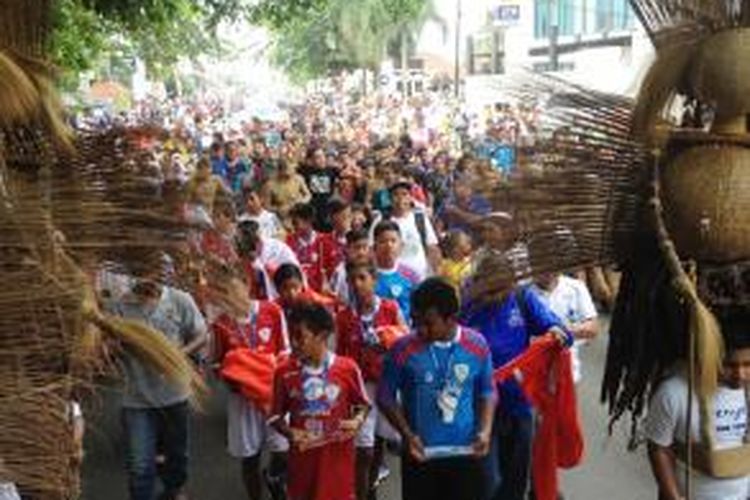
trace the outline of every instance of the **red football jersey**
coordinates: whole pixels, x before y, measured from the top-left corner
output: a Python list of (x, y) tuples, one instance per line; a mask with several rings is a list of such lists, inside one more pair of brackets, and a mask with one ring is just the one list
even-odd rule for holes
[(346, 236), (332, 232), (318, 235), (323, 241), (324, 254), (323, 257), (323, 265), (326, 276), (329, 280), (338, 266), (345, 261), (346, 255)]
[(223, 263), (228, 264), (236, 262), (238, 258), (231, 240), (226, 238), (219, 233), (213, 230), (209, 230), (204, 233), (201, 242), (201, 251), (206, 254), (221, 261)]
[(272, 415), (277, 418), (289, 415), (291, 428), (303, 429), (319, 436), (320, 444), (304, 451), (292, 446), (289, 456), (288, 496), (290, 500), (355, 500), (355, 452), (353, 438), (344, 436), (340, 429), (340, 421), (352, 418), (356, 406), (369, 405), (360, 370), (352, 359), (330, 353), (323, 367), (315, 371), (305, 366), (296, 358), (292, 358), (278, 368), (275, 378), (274, 391), (274, 408)]
[(277, 355), (288, 351), (289, 343), (285, 327), (283, 313), (280, 307), (271, 301), (253, 301), (251, 310), (244, 321), (238, 321), (225, 313), (219, 316), (212, 326), (214, 337), (214, 360), (220, 362), (231, 349), (242, 347), (247, 347), (264, 353)]
[(296, 234), (291, 235), (287, 240), (287, 244), (296, 254), (308, 283), (309, 287), (318, 292), (323, 291), (323, 286), (328, 280), (335, 266), (332, 267), (333, 256), (335, 251), (332, 241), (323, 234), (313, 232), (313, 236), (311, 240), (303, 238)]
[(383, 358), (388, 348), (380, 342), (377, 330), (389, 327), (403, 326), (400, 310), (397, 302), (387, 299), (377, 299), (379, 303), (377, 310), (370, 318), (363, 318), (352, 305), (340, 310), (336, 319), (336, 345), (338, 353), (353, 358), (358, 364), (362, 371), (365, 380), (375, 382), (379, 381), (382, 370)]

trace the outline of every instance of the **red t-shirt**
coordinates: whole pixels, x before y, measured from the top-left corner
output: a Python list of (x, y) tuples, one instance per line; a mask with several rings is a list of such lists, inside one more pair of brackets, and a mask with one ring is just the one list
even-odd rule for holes
[(397, 302), (387, 299), (378, 299), (379, 305), (376, 312), (369, 318), (363, 318), (352, 305), (340, 310), (336, 319), (336, 344), (338, 353), (353, 358), (358, 364), (363, 373), (364, 379), (369, 382), (378, 382), (382, 371), (383, 358), (388, 348), (383, 344), (378, 334), (378, 330), (387, 327), (395, 327), (403, 325), (400, 315), (400, 310)]
[(323, 257), (323, 265), (326, 275), (329, 281), (338, 266), (345, 260), (346, 256), (345, 252), (347, 243), (345, 234), (341, 235), (334, 232), (320, 234), (319, 236), (323, 241), (324, 254)]
[(353, 416), (354, 407), (369, 405), (360, 371), (352, 359), (330, 353), (322, 368), (315, 371), (305, 366), (296, 358), (291, 358), (277, 369), (275, 380), (273, 417), (290, 416), (290, 427), (305, 430), (321, 435), (321, 445), (302, 451), (292, 445), (289, 454), (288, 500), (355, 500), (355, 452), (353, 438), (344, 439), (341, 435), (340, 422)]
[(230, 264), (235, 262), (239, 259), (233, 246), (232, 241), (214, 230), (210, 230), (203, 233), (200, 248), (203, 253), (220, 261), (225, 264)]
[(277, 355), (288, 351), (289, 344), (284, 325), (283, 312), (275, 303), (267, 301), (254, 301), (250, 312), (244, 321), (239, 321), (224, 313), (218, 317), (212, 326), (214, 337), (214, 359), (220, 362), (230, 350), (240, 347), (248, 347), (259, 352)]
[(296, 234), (288, 236), (287, 243), (297, 256), (310, 288), (318, 292), (322, 292), (324, 282), (328, 279), (331, 259), (333, 251), (330, 241), (321, 234), (313, 231), (313, 236), (310, 240), (303, 238)]

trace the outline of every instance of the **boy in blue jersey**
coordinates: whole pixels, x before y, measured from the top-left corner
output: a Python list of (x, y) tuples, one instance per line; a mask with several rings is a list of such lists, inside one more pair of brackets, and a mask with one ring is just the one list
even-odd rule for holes
[(398, 303), (403, 317), (407, 319), (410, 318), (410, 295), (419, 282), (419, 278), (416, 272), (404, 265), (399, 263), (399, 256), (402, 244), (400, 229), (397, 223), (389, 220), (378, 222), (374, 229), (374, 251), (377, 270), (377, 279), (375, 291), (378, 296), (382, 298), (394, 300)]
[[(572, 337), (564, 328), (563, 323), (531, 288), (522, 286), (495, 299), (480, 303), (466, 304), (462, 316), (464, 323), (478, 330), (486, 340), (490, 348), (493, 368), (501, 367), (524, 352), (529, 345), (532, 337), (551, 332), (557, 334), (562, 342), (568, 346), (572, 345)], [(530, 406), (517, 382), (511, 380), (497, 386), (500, 403), (497, 408), (491, 451), (485, 464), (489, 474), (490, 498), (494, 500), (525, 500), (530, 483), (530, 469), (533, 429), (533, 418)]]
[(481, 459), (489, 450), (495, 402), (490, 351), (481, 335), (458, 324), (459, 301), (454, 287), (442, 278), (429, 278), (416, 289), (411, 298), (412, 319), (416, 333), (399, 340), (386, 356), (377, 399), (379, 408), (401, 435), (405, 445), (402, 460), (402, 499), (407, 500), (482, 500), (485, 490)]

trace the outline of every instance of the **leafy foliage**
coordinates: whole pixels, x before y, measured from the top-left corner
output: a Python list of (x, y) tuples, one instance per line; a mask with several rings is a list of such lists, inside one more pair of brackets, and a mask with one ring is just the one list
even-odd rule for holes
[(215, 29), (225, 12), (213, 10), (224, 3), (217, 0), (207, 3), (190, 0), (57, 0), (54, 16), (54, 31), (50, 46), (51, 59), (63, 70), (63, 75), (74, 75), (86, 70), (95, 69), (117, 54), (131, 60), (136, 56), (143, 59), (152, 73), (158, 76), (165, 76), (181, 56), (190, 57), (208, 53), (217, 53), (220, 48)]
[(304, 81), (344, 69), (363, 68), (376, 69), (384, 58), (389, 44), (406, 37), (406, 42), (417, 33), (428, 19), (435, 18), (430, 0), (298, 0), (287, 3), (268, 0), (258, 5), (251, 15), (268, 26), (275, 37), (274, 61), (296, 81)]

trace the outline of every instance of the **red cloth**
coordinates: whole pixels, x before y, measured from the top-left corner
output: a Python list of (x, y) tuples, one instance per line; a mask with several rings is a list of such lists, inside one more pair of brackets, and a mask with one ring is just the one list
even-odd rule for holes
[[(301, 302), (309, 302), (321, 305), (329, 309), (330, 313), (336, 310), (339, 304), (336, 298), (323, 294), (317, 292), (309, 288), (305, 288), (293, 299), (292, 303)], [(279, 297), (273, 301), (283, 309), (290, 305), (283, 302), (282, 298)]]
[[(289, 453), (288, 496), (290, 500), (355, 500), (355, 449), (352, 437), (341, 438), (340, 421), (351, 418), (354, 407), (369, 404), (360, 372), (354, 360), (341, 356), (335, 356), (324, 377), (323, 386), (318, 399), (312, 399), (309, 380), (303, 388), (303, 366), (297, 358), (291, 358), (278, 368), (275, 379), (274, 406), (273, 417), (290, 416), (290, 427), (300, 429), (318, 429), (322, 432), (320, 445), (303, 451), (293, 446)], [(308, 407), (310, 403), (322, 403), (322, 408), (312, 413)]]
[(341, 309), (338, 313), (336, 319), (336, 345), (338, 353), (353, 358), (358, 364), (366, 381), (378, 382), (381, 375), (384, 355), (397, 339), (409, 333), (401, 319), (400, 310), (397, 302), (381, 298), (379, 307), (373, 318), (373, 329), (380, 342), (378, 345), (368, 345), (364, 339), (363, 323), (359, 314), (354, 307), (350, 306)]
[(533, 344), (521, 355), (494, 372), (495, 382), (499, 383), (515, 376), (530, 402), (538, 411), (540, 423), (534, 438), (532, 457), (532, 471), (534, 492), (537, 500), (556, 500), (558, 492), (557, 467), (570, 468), (577, 465), (582, 461), (584, 453), (584, 439), (578, 415), (575, 388), (572, 375), (570, 352), (562, 347), (554, 335), (547, 335)]
[(226, 380), (237, 385), (241, 393), (259, 409), (267, 413), (271, 410), (274, 374), (277, 364), (277, 360), (288, 351), (289, 344), (284, 327), (283, 314), (280, 308), (273, 302), (253, 302), (253, 310), (246, 321), (239, 321), (223, 313), (211, 326), (214, 337), (214, 359), (221, 363), (220, 375)]

